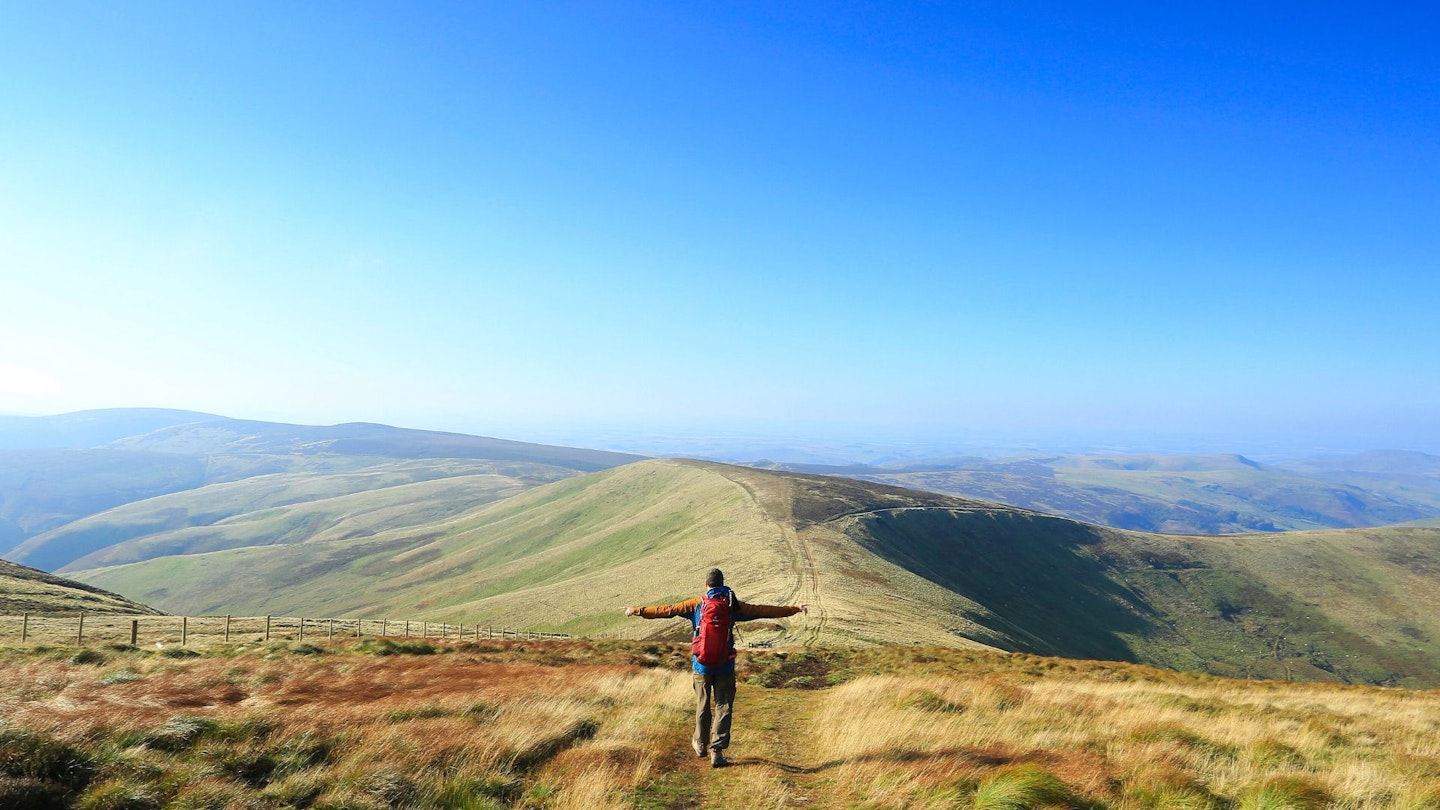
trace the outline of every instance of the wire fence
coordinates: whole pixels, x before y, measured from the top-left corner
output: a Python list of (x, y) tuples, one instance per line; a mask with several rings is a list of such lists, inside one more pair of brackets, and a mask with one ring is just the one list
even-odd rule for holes
[(459, 624), (398, 619), (279, 617), (197, 616), (82, 614), (61, 616), (26, 614), (0, 616), (0, 644), (81, 646), (125, 643), (131, 646), (205, 646), (217, 643), (332, 640), (339, 638), (400, 638), (448, 640), (519, 639), (567, 639), (571, 635), (475, 624)]

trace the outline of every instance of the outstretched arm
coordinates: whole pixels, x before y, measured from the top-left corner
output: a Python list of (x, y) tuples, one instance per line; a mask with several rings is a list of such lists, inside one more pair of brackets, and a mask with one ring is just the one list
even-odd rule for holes
[(701, 600), (697, 598), (669, 605), (655, 606), (639, 606), (627, 607), (623, 610), (626, 616), (639, 616), (646, 619), (669, 618), (688, 615), (698, 608)]
[(797, 613), (808, 613), (808, 605), (784, 606), (758, 605), (746, 603), (736, 600), (735, 621), (746, 621), (763, 618), (779, 618), (791, 616)]

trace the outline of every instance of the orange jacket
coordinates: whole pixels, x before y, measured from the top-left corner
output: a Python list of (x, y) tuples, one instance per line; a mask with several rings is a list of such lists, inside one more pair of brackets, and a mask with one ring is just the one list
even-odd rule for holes
[[(734, 623), (761, 618), (779, 618), (794, 615), (802, 610), (796, 606), (776, 606), (747, 604), (734, 597), (733, 592), (724, 586), (718, 586), (706, 592), (713, 596), (725, 591), (734, 599), (732, 613), (732, 632)], [(687, 618), (692, 623), (692, 631), (698, 635), (699, 614), (702, 598), (694, 598), (673, 604), (660, 606), (636, 606), (631, 609), (633, 614), (647, 619), (681, 617)], [(735, 652), (733, 631), (728, 638), (729, 660), (723, 664), (713, 665), (702, 664), (697, 655), (692, 655), (692, 667), (694, 671), (703, 674), (726, 674), (733, 673)]]

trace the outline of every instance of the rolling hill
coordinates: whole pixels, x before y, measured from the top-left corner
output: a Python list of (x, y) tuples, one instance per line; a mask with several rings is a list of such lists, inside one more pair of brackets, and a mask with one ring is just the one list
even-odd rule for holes
[[(574, 473), (546, 466), (456, 459), (390, 462), (339, 474), (289, 473), (262, 475), (137, 501), (81, 519), (22, 542), (7, 555), (14, 560), (57, 571), (84, 566), (81, 561), (100, 555), (88, 564), (138, 560), (160, 555), (264, 543), (262, 535), (292, 539), (332, 530), (341, 521), (355, 534), (438, 519), (446, 512), (517, 493), (529, 487), (563, 478)], [(148, 554), (138, 549), (165, 549)]]
[(744, 626), (747, 644), (814, 643), (833, 645), (920, 643), (1015, 650), (1077, 658), (1124, 660), (1215, 674), (1440, 686), (1440, 530), (1416, 527), (1229, 536), (1174, 536), (1115, 530), (997, 504), (843, 478), (777, 472), (694, 461), (650, 460), (556, 482), (424, 524), (397, 526), (362, 536), (306, 537), (75, 572), (76, 578), (176, 612), (406, 617), (587, 633), (623, 630), (661, 637), (685, 634), (683, 622), (641, 622), (620, 616), (623, 605), (677, 601), (695, 593), (705, 569), (719, 564), (743, 599), (767, 603), (809, 603), (809, 616)]
[[(120, 409), (41, 417), (0, 417), (0, 555), (52, 571), (104, 546), (157, 531), (211, 523), (260, 508), (314, 499), (388, 485), (457, 475), (498, 474), (533, 484), (632, 462), (638, 456), (363, 423), (328, 426), (306, 426), (239, 420), (185, 411)], [(164, 497), (227, 483), (241, 484), (235, 491), (206, 491), (197, 501)], [(79, 525), (75, 521), (157, 497), (159, 502)], [(57, 537), (38, 537), (59, 530)]]

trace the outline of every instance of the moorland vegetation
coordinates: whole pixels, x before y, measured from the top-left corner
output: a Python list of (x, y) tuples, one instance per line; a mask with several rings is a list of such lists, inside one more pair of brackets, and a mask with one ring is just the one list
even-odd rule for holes
[(0, 805), (9, 807), (148, 808), (723, 808), (1079, 808), (1129, 810), (1145, 808), (1418, 810), (1440, 806), (1440, 693), (1396, 689), (1224, 679), (1132, 665), (916, 646), (839, 650), (759, 651), (742, 655), (732, 767), (715, 770), (689, 753), (690, 694), (687, 645), (612, 641), (450, 643), (366, 639), (359, 642), (217, 646), (206, 651), (42, 648), (0, 650)]

